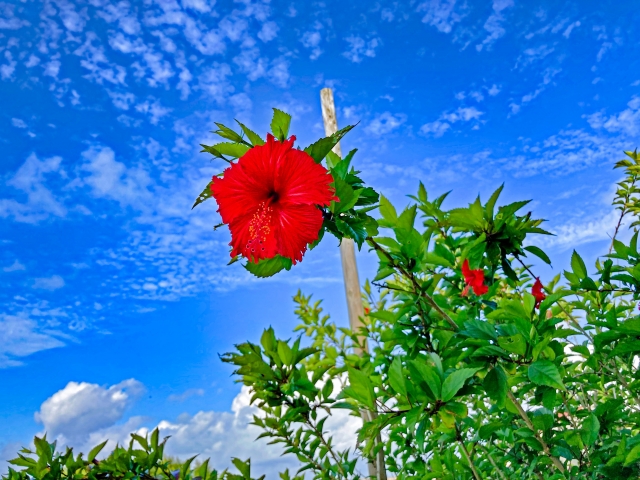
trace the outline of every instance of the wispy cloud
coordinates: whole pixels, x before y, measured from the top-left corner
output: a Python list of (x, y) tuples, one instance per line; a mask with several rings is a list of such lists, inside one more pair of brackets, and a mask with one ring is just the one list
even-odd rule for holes
[(66, 344), (60, 339), (65, 337), (59, 332), (49, 328), (39, 326), (37, 322), (28, 318), (0, 313), (0, 354), (0, 369), (19, 366), (23, 364), (22, 358), (37, 352), (54, 348), (62, 347)]
[(489, 50), (495, 42), (505, 34), (506, 30), (503, 24), (505, 23), (506, 19), (503, 12), (514, 5), (513, 0), (493, 0), (493, 12), (487, 19), (484, 25), (484, 29), (489, 33), (481, 43), (476, 45), (476, 50), (479, 51), (485, 49)]

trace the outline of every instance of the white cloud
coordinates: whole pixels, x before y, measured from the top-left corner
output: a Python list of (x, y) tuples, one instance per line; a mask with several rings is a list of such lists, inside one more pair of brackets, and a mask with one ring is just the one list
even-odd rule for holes
[(116, 200), (122, 205), (127, 205), (141, 208), (150, 195), (148, 188), (152, 182), (147, 171), (140, 167), (129, 168), (123, 163), (117, 161), (113, 150), (108, 147), (97, 146), (89, 149), (82, 153), (84, 161), (80, 170), (89, 174), (82, 177), (82, 183), (90, 187), (95, 197)]
[(462, 15), (455, 11), (456, 0), (429, 0), (418, 5), (417, 10), (419, 12), (425, 12), (425, 16), (422, 18), (422, 22), (435, 27), (441, 32), (446, 33), (451, 32), (453, 26), (462, 20)]
[(272, 61), (272, 65), (268, 72), (268, 76), (271, 82), (278, 86), (283, 88), (287, 86), (289, 82), (290, 76), (288, 68), (289, 68), (289, 62), (283, 57), (278, 57)]
[(472, 106), (473, 107), (460, 107), (456, 110), (452, 112), (444, 112), (436, 121), (425, 124), (421, 127), (420, 132), (426, 135), (430, 135), (437, 138), (443, 136), (445, 132), (451, 128), (452, 124), (459, 122), (468, 122), (473, 120), (477, 120), (485, 113)]
[(11, 121), (13, 126), (17, 128), (21, 128), (22, 129), (27, 128), (27, 124), (22, 120), (17, 118), (12, 118)]
[(268, 21), (263, 24), (260, 30), (257, 35), (259, 39), (264, 42), (268, 42), (276, 38), (279, 28), (276, 23), (272, 21)]
[(640, 96), (634, 96), (627, 104), (628, 108), (617, 114), (612, 115), (608, 117), (602, 112), (598, 112), (591, 115), (586, 116), (589, 123), (594, 129), (604, 129), (613, 133), (621, 133), (631, 138), (640, 136)]
[(21, 262), (16, 259), (11, 265), (3, 268), (3, 271), (6, 272), (22, 271), (26, 270), (26, 268)]
[(230, 93), (232, 93), (234, 89), (229, 82), (228, 77), (232, 74), (230, 67), (225, 63), (219, 63), (215, 62), (212, 66), (202, 71), (198, 78), (198, 85), (200, 89), (218, 103), (223, 103)]
[(12, 79), (15, 68), (17, 64), (17, 61), (13, 60), (13, 56), (9, 50), (5, 50), (4, 56), (7, 61), (8, 62), (0, 65), (0, 76), (3, 80), (7, 80)]
[(523, 68), (530, 65), (535, 63), (543, 59), (550, 54), (554, 52), (555, 48), (545, 44), (544, 44), (534, 48), (529, 48), (525, 49), (519, 57), (516, 62), (516, 67)]
[(48, 290), (53, 291), (61, 288), (65, 286), (65, 282), (63, 278), (58, 275), (54, 275), (50, 277), (42, 277), (34, 279), (33, 288), (35, 289)]
[(210, 12), (212, 7), (215, 3), (215, 1), (199, 0), (181, 0), (182, 6), (185, 8), (189, 8), (197, 11), (200, 13), (205, 13)]
[(107, 92), (113, 103), (116, 108), (123, 110), (128, 110), (135, 102), (135, 95), (131, 93), (127, 92), (124, 93), (107, 90)]
[(153, 97), (149, 97), (149, 100), (140, 103), (135, 106), (136, 111), (146, 114), (150, 117), (149, 120), (152, 125), (157, 125), (160, 119), (168, 115), (172, 110), (171, 108), (163, 107), (158, 99), (154, 99)]
[(17, 222), (34, 223), (46, 219), (50, 216), (65, 217), (67, 213), (67, 209), (54, 195), (50, 189), (45, 186), (46, 178), (55, 174), (60, 177), (67, 177), (61, 166), (61, 157), (55, 157), (39, 160), (35, 154), (31, 154), (13, 177), (5, 183), (26, 195), (26, 202), (22, 203), (13, 198), (0, 198), (0, 218), (13, 217)]
[(513, 6), (514, 4), (513, 0), (493, 0), (493, 13), (489, 16), (484, 25), (484, 29), (488, 32), (488, 35), (481, 44), (476, 45), (476, 49), (480, 52), (484, 48), (490, 49), (494, 43), (506, 33), (506, 31), (503, 25), (505, 18), (502, 12), (506, 9)]
[(500, 87), (495, 84), (494, 84), (488, 89), (487, 93), (491, 96), (495, 96), (500, 93), (501, 89)]
[(388, 111), (378, 115), (365, 127), (365, 131), (375, 136), (383, 135), (391, 132), (397, 129), (405, 122), (407, 117), (403, 114), (392, 114)]
[(574, 28), (581, 26), (581, 22), (579, 21), (575, 21), (568, 26), (563, 33), (563, 35), (565, 38), (569, 38)]
[(315, 29), (306, 32), (302, 35), (301, 40), (302, 45), (306, 48), (310, 49), (311, 51), (310, 59), (313, 60), (317, 59), (323, 52), (319, 45), (321, 44), (322, 36), (319, 30), (321, 29), (321, 25), (317, 24)]
[(374, 58), (376, 54), (375, 50), (382, 42), (377, 38), (366, 40), (359, 36), (351, 35), (345, 39), (349, 45), (349, 49), (342, 53), (346, 58), (355, 63), (358, 63), (362, 61), (364, 57)]
[(599, 215), (594, 218), (582, 218), (573, 220), (555, 227), (552, 225), (545, 227), (556, 235), (554, 236), (536, 236), (534, 243), (543, 248), (555, 248), (561, 251), (587, 243), (609, 239), (613, 233), (619, 218), (619, 212), (614, 210)]
[[(251, 394), (247, 387), (243, 387), (232, 402), (231, 411), (200, 411), (194, 414), (182, 414), (175, 419), (152, 422), (148, 418), (132, 417), (122, 422), (123, 414), (135, 401), (143, 390), (143, 385), (132, 379), (108, 388), (94, 384), (72, 382), (44, 402), (35, 417), (43, 423), (50, 439), (57, 439), (60, 445), (68, 445), (86, 452), (92, 447), (105, 440), (109, 440), (101, 455), (107, 455), (116, 443), (127, 444), (132, 432), (144, 435), (157, 426), (161, 437), (170, 436), (165, 449), (165, 455), (182, 459), (197, 455), (203, 460), (210, 457), (212, 468), (222, 469), (231, 467), (231, 457), (251, 458), (254, 476), (266, 474), (268, 478), (277, 478), (277, 474), (287, 468), (296, 470), (300, 465), (293, 455), (281, 456), (283, 448), (276, 445), (267, 445), (267, 439), (255, 440), (262, 431), (250, 423), (255, 415), (261, 412), (249, 404)], [(356, 441), (356, 430), (361, 427), (360, 419), (349, 415), (346, 410), (340, 410), (324, 424), (333, 438), (333, 445), (340, 449), (354, 448)]]
[(12, 315), (0, 314), (0, 369), (5, 368), (19, 366), (24, 363), (18, 358), (27, 356), (40, 351), (65, 346), (64, 342), (60, 340), (60, 334), (54, 330), (39, 327), (35, 321), (27, 318)]
[(103, 428), (112, 426), (121, 419), (124, 413), (139, 397), (144, 391), (144, 386), (135, 379), (129, 379), (107, 388), (96, 384), (70, 382), (62, 389), (44, 401), (39, 410), (35, 415), (35, 420), (42, 424), (50, 438), (59, 438), (63, 443), (86, 441), (91, 433)]
[(197, 389), (189, 389), (181, 394), (173, 394), (168, 396), (168, 401), (179, 402), (183, 402), (188, 399), (195, 396), (203, 396), (205, 392), (204, 393), (204, 389), (199, 388)]
[(75, 33), (79, 33), (83, 31), (88, 19), (88, 16), (85, 8), (79, 11), (77, 11), (72, 3), (67, 0), (54, 0), (59, 10), (59, 16), (63, 24), (68, 31)]
[(432, 135), (437, 138), (442, 137), (444, 134), (451, 126), (449, 123), (436, 120), (436, 121), (425, 124), (420, 128), (420, 132), (427, 135)]
[(112, 84), (125, 84), (126, 71), (124, 67), (111, 63), (105, 55), (104, 48), (100, 45), (94, 46), (94, 42), (98, 41), (97, 35), (93, 32), (88, 32), (84, 43), (73, 53), (81, 58), (80, 65), (90, 72), (84, 77), (94, 81), (99, 84), (103, 84), (105, 81)]
[(0, 6), (0, 30), (4, 29), (7, 30), (16, 30), (24, 26), (30, 25), (28, 21), (16, 17), (14, 12), (15, 6), (10, 3), (5, 3), (3, 2)]

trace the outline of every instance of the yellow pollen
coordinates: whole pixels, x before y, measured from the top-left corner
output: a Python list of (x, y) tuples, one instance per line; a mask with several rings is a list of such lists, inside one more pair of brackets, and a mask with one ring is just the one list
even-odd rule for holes
[(266, 202), (262, 202), (250, 221), (249, 226), (249, 235), (251, 240), (265, 241), (270, 232), (270, 227), (271, 217), (273, 210)]

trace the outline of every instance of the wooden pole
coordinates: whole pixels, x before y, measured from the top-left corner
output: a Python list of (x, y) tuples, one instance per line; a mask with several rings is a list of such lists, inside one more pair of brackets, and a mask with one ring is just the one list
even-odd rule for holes
[[(362, 320), (364, 313), (355, 255), (355, 248), (353, 239), (343, 238), (340, 247), (341, 258), (346, 295), (350, 327), (352, 331), (357, 332), (363, 325)], [(338, 131), (335, 106), (332, 89), (325, 88), (320, 91), (323, 118), (326, 137)], [(369, 476), (381, 480), (387, 479), (384, 461), (384, 453), (381, 449), (376, 456), (376, 461), (368, 463)], [(376, 417), (375, 412), (363, 410), (361, 414), (364, 421), (371, 421)], [(334, 153), (341, 157), (341, 150), (339, 142), (333, 149)], [(365, 341), (363, 350), (367, 351), (367, 346)], [(380, 438), (378, 438), (376, 444), (380, 443)], [(359, 354), (364, 353), (358, 349)]]

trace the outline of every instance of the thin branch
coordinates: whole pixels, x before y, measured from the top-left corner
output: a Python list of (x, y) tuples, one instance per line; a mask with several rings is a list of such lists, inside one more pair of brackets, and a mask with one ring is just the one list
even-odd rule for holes
[(534, 434), (536, 438), (540, 443), (542, 447), (544, 452), (551, 460), (558, 470), (562, 473), (566, 472), (565, 471), (564, 467), (558, 458), (552, 455), (548, 446), (546, 442), (542, 437), (534, 426), (529, 417), (526, 411), (525, 411), (520, 403), (513, 394), (510, 389), (507, 389), (507, 395), (518, 411), (521, 417), (524, 421), (527, 426)]

